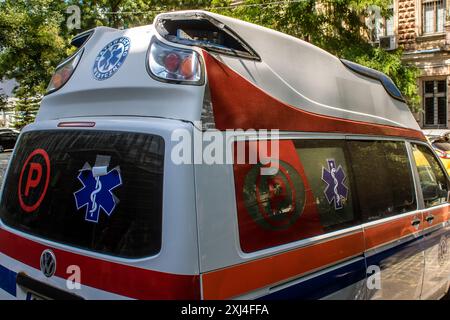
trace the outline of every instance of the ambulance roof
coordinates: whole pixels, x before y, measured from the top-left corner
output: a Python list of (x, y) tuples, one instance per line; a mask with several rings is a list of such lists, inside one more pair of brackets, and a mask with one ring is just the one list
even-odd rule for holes
[(223, 62), (260, 88), (277, 98), (291, 105), (308, 111), (337, 117), (415, 129), (419, 130), (419, 127), (395, 84), (387, 76), (382, 73), (349, 61), (341, 60), (327, 52), (309, 43), (285, 34), (247, 22), (205, 11), (194, 10), (159, 14), (156, 18), (154, 24), (157, 32), (167, 40), (176, 43), (187, 44), (186, 37), (180, 37), (180, 33), (184, 34), (193, 29), (214, 30), (213, 24), (218, 30), (223, 30), (236, 39), (236, 43), (227, 42), (231, 47), (229, 51), (219, 45), (214, 45), (213, 41), (199, 41), (192, 43), (209, 51)]
[[(101, 27), (83, 33), (74, 39), (73, 44), (82, 47), (82, 57), (74, 73), (66, 85), (43, 99), (36, 121), (78, 117), (101, 116), (154, 116), (191, 121), (201, 120), (204, 86), (190, 86), (168, 84), (151, 79), (146, 69), (147, 52), (152, 38), (156, 36), (167, 43), (181, 47), (200, 47), (266, 93), (287, 104), (306, 111), (339, 118), (420, 130), (415, 119), (392, 81), (381, 73), (347, 61), (343, 61), (316, 46), (288, 35), (250, 23), (209, 12), (195, 10), (165, 13), (157, 16), (153, 25), (123, 30)], [(109, 43), (125, 37), (130, 40), (131, 45), (127, 60), (114, 75), (102, 82), (93, 78), (93, 64)]]

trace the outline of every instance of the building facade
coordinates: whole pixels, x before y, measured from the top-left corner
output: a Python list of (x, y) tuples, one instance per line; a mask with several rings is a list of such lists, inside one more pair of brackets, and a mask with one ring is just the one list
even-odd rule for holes
[(378, 31), (382, 38), (392, 38), (396, 45), (404, 48), (403, 61), (417, 65), (421, 72), (418, 82), (419, 92), (421, 96), (422, 112), (415, 115), (417, 120), (422, 128), (433, 129), (450, 128), (450, 23), (450, 0), (394, 0), (392, 6), (393, 16), (386, 21)]

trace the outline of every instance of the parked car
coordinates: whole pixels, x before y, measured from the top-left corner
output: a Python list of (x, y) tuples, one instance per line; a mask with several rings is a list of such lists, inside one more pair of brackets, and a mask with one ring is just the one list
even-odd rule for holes
[[(256, 25), (205, 11), (183, 11), (157, 15), (153, 25), (123, 30), (100, 27), (77, 36), (72, 42), (79, 50), (57, 67), (34, 123), (23, 128), (6, 174), (0, 201), (0, 297), (11, 299), (254, 299), (439, 299), (447, 293), (450, 279), (448, 177), (395, 84), (385, 74), (336, 57), (304, 41)], [(225, 161), (217, 155), (237, 155), (244, 149), (243, 161)], [(210, 161), (212, 140), (222, 142), (214, 154), (219, 160)], [(189, 147), (180, 153), (181, 140)], [(210, 140), (201, 138), (206, 134), (214, 135)], [(257, 152), (256, 162), (248, 159)]]
[(423, 130), (428, 140), (433, 147), (434, 150), (439, 157), (447, 171), (450, 175), (450, 130), (442, 129), (430, 129), (426, 130)]
[(0, 129), (0, 153), (1, 153), (8, 149), (13, 149), (16, 143), (19, 133), (13, 130), (7, 129)]

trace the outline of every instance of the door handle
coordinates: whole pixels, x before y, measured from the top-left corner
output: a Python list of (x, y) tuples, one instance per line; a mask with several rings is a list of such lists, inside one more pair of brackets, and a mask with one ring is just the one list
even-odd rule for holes
[(422, 221), (418, 218), (415, 218), (415, 219), (411, 221), (411, 225), (415, 227), (417, 229), (419, 226), (421, 222)]
[(434, 215), (431, 214), (429, 215), (424, 219), (430, 224), (432, 223), (434, 219)]

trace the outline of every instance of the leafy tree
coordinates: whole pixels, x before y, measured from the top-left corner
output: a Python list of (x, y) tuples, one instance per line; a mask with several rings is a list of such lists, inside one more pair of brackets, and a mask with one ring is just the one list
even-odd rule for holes
[(412, 111), (416, 112), (420, 110), (420, 98), (417, 90), (416, 79), (420, 72), (416, 67), (402, 63), (401, 59), (402, 53), (401, 49), (391, 52), (387, 52), (370, 44), (368, 38), (370, 31), (366, 23), (366, 19), (370, 19), (371, 15), (368, 9), (374, 6), (378, 7), (382, 15), (387, 16), (391, 0), (310, 0), (291, 2), (276, 2), (265, 0), (246, 0), (239, 6), (232, 6), (231, 0), (213, 0), (212, 4), (216, 7), (216, 12), (265, 26), (288, 34), (310, 42), (341, 58), (348, 59), (383, 72), (391, 77), (407, 100)]
[(62, 26), (64, 20), (63, 11), (63, 2), (47, 0), (5, 0), (0, 2), (0, 78), (15, 79), (18, 83), (18, 89), (14, 92), (20, 100), (17, 112), (27, 114), (22, 120), (26, 122), (31, 119), (28, 115), (36, 112), (36, 105), (39, 101), (57, 64), (69, 53), (69, 48)]
[[(0, 89), (0, 113), (3, 114), (8, 108), (9, 110), (8, 96), (4, 93), (3, 89)], [(4, 119), (0, 119), (0, 125), (2, 126), (6, 125), (5, 124), (3, 120)]]
[(186, 10), (188, 9), (203, 8), (210, 6), (211, 0), (121, 0), (73, 0), (68, 3), (80, 6), (82, 18), (81, 23), (81, 29), (86, 30), (98, 26), (108, 26), (116, 28), (127, 28), (152, 23), (154, 18), (158, 13), (181, 9)]
[(34, 90), (34, 88), (26, 85), (22, 85), (15, 92), (16, 101), (14, 105), (15, 119), (14, 126), (18, 129), (22, 128), (29, 123), (33, 122), (37, 113), (42, 96), (42, 95)]

